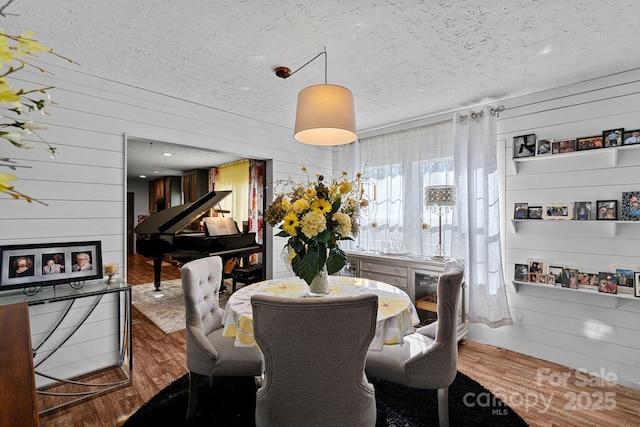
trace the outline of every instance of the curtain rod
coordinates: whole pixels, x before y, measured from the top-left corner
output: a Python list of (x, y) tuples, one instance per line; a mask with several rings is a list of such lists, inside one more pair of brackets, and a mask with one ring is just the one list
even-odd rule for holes
[[(461, 121), (465, 118), (470, 116), (472, 118), (470, 119), (475, 119), (479, 117), (483, 117), (484, 115), (484, 111), (480, 110), (482, 111), (477, 112), (473, 112), (473, 111), (468, 115), (463, 115), (459, 116), (459, 120)], [(491, 107), (490, 111), (491, 115), (496, 115), (496, 117), (499, 117), (499, 113), (507, 109), (503, 106), (505, 105), (501, 105), (496, 108)]]

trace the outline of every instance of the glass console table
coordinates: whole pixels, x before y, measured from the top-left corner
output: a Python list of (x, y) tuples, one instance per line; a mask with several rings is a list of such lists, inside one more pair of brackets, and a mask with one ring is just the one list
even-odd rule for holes
[(24, 302), (28, 303), (36, 384), (38, 397), (39, 415), (115, 389), (130, 384), (132, 370), (131, 287), (119, 279), (108, 285), (104, 279), (70, 284), (49, 285), (41, 287), (35, 295), (27, 295), (20, 289), (0, 292), (0, 306)]

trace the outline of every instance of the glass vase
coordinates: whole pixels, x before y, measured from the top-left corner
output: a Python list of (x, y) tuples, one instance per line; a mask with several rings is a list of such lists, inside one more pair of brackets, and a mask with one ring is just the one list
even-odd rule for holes
[(319, 296), (323, 296), (329, 293), (329, 281), (327, 269), (325, 264), (314, 278), (309, 286), (309, 291), (308, 295), (314, 297)]

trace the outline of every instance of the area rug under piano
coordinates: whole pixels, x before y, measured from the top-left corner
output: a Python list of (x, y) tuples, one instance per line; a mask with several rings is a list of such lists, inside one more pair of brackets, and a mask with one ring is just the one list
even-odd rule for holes
[[(185, 329), (185, 320), (184, 299), (182, 290), (181, 279), (162, 281), (160, 291), (155, 291), (154, 284), (150, 283), (132, 286), (132, 305), (137, 309), (145, 316), (166, 333), (170, 333), (180, 330)], [(220, 293), (220, 307), (224, 308), (229, 295), (228, 291)], [(231, 289), (230, 281), (226, 288)]]

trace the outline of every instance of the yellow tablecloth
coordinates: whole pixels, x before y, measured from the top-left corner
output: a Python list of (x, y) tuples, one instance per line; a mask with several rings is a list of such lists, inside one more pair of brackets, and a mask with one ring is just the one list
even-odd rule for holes
[[(405, 292), (391, 285), (378, 281), (360, 278), (337, 276), (330, 276), (329, 295), (311, 298), (325, 298), (371, 294), (378, 294), (379, 302), (377, 317), (376, 332), (370, 346), (370, 350), (380, 350), (386, 345), (403, 343), (403, 336), (414, 332), (414, 325), (420, 321), (413, 303)], [(307, 283), (296, 277), (267, 280), (243, 287), (234, 293), (229, 299), (226, 306), (223, 320), (224, 326), (223, 337), (235, 338), (235, 346), (249, 347), (256, 346), (253, 334), (253, 324), (251, 302), (251, 296), (258, 293), (262, 294), (298, 298), (309, 297)]]

